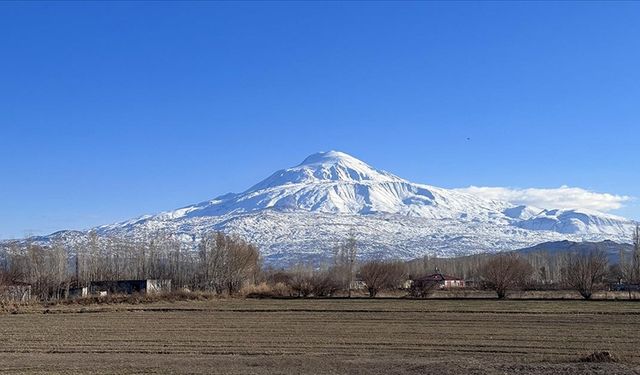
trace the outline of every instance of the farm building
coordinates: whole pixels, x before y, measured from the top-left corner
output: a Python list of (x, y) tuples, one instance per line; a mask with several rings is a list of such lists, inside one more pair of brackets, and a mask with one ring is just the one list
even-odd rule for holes
[(145, 279), (141, 280), (119, 280), (97, 281), (91, 281), (89, 288), (89, 293), (92, 294), (102, 295), (113, 294), (132, 294), (136, 293), (145, 294), (151, 294), (171, 291), (171, 280), (167, 279)]
[(435, 273), (423, 277), (412, 280), (412, 283), (422, 283), (420, 284), (429, 283), (437, 283), (441, 289), (456, 288), (460, 288), (465, 287), (465, 282), (463, 279), (453, 276), (440, 273)]
[(610, 283), (609, 286), (609, 290), (612, 291), (636, 291), (634, 292), (640, 291), (640, 284), (626, 283), (622, 281), (620, 281), (616, 283)]
[(367, 287), (366, 283), (364, 281), (360, 280), (352, 280), (350, 284), (350, 288), (353, 290), (365, 290)]
[(71, 298), (71, 299), (75, 298), (86, 297), (89, 295), (89, 287), (72, 287), (68, 289), (67, 294), (67, 298)]
[(31, 299), (31, 285), (22, 283), (16, 284), (0, 286), (0, 299), (2, 299), (19, 302), (23, 302), (27, 301)]

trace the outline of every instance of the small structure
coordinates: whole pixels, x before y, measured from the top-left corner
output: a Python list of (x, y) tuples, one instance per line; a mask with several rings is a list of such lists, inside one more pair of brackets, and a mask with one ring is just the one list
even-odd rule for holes
[(463, 279), (453, 276), (440, 273), (435, 273), (413, 280), (412, 279), (412, 284), (417, 283), (423, 284), (430, 283), (437, 283), (440, 289), (457, 288), (461, 288), (465, 287), (465, 282)]
[(89, 294), (89, 287), (84, 286), (86, 287), (73, 287), (69, 288), (67, 294), (67, 298), (73, 299), (78, 298), (87, 297)]
[(361, 280), (352, 280), (350, 284), (350, 288), (353, 290), (366, 290), (367, 288), (367, 286), (365, 282)]
[(143, 294), (151, 294), (171, 291), (171, 279), (144, 279), (142, 280), (120, 280), (98, 281), (91, 281), (89, 288), (89, 293), (93, 295), (98, 295), (102, 296), (110, 294), (132, 294), (136, 293)]
[(640, 284), (626, 283), (621, 280), (617, 281), (619, 282), (609, 284), (609, 290), (612, 291), (631, 291), (636, 292), (640, 291)]
[(15, 283), (10, 285), (0, 286), (0, 299), (5, 299), (10, 301), (21, 302), (25, 302), (31, 299), (31, 285), (24, 283)]

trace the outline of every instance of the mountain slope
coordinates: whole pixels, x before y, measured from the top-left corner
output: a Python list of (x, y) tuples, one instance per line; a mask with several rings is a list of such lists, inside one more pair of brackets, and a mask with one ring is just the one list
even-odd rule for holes
[[(294, 167), (280, 170), (241, 193), (224, 195), (208, 201), (155, 215), (150, 215), (124, 222), (95, 228), (96, 232), (101, 235), (143, 238), (160, 232), (169, 233), (194, 246), (204, 231), (217, 230), (238, 234), (259, 245), (266, 262), (290, 263), (304, 259), (317, 261), (328, 257), (341, 239), (345, 238), (350, 230), (355, 230), (363, 257), (376, 256), (407, 259), (425, 255), (450, 256), (492, 251), (512, 250), (550, 241), (593, 241), (612, 240), (627, 243), (633, 222), (616, 216), (582, 210), (557, 210), (514, 205), (507, 202), (488, 200), (460, 191), (413, 183), (387, 172), (378, 170), (343, 152), (331, 151), (311, 155)], [(63, 238), (66, 234), (58, 233), (57, 238)]]
[(465, 193), (412, 183), (386, 172), (376, 170), (361, 161), (341, 152), (331, 151), (312, 155), (297, 166), (278, 171), (266, 179), (240, 194), (229, 194), (216, 199), (162, 214), (158, 216), (175, 219), (246, 213), (269, 209), (285, 212), (296, 211), (355, 215), (380, 213), (395, 214), (433, 218), (443, 218), (450, 217), (452, 211), (468, 214), (484, 212), (492, 212), (510, 207), (507, 203), (487, 201)]
[(625, 254), (625, 256), (629, 256), (633, 250), (633, 245), (624, 243), (618, 243), (608, 240), (597, 242), (574, 242), (564, 240), (566, 241), (549, 242), (538, 244), (534, 246), (517, 250), (520, 253), (525, 254), (543, 252), (552, 255), (567, 253), (588, 253), (594, 251), (601, 251), (605, 252), (610, 263), (615, 264), (619, 263), (621, 253)]

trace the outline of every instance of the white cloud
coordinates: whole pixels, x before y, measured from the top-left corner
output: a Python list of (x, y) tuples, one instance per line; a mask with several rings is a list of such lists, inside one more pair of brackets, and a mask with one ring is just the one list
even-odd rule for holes
[(469, 187), (456, 190), (472, 194), (488, 199), (501, 200), (520, 205), (527, 205), (549, 209), (555, 208), (560, 209), (586, 209), (604, 212), (615, 210), (623, 207), (625, 202), (631, 201), (633, 197), (617, 195), (606, 193), (599, 193), (575, 187), (562, 186), (558, 188), (533, 188), (519, 189), (500, 187), (481, 187), (471, 186)]

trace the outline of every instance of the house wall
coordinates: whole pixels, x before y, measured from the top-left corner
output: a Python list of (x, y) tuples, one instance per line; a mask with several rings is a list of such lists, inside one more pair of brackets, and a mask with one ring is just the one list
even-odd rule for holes
[(445, 287), (449, 288), (464, 287), (464, 281), (462, 280), (446, 280), (445, 283)]
[(157, 279), (155, 280), (146, 280), (146, 293), (152, 294), (154, 293), (171, 292), (171, 279)]
[(108, 294), (130, 294), (139, 293), (143, 294), (147, 293), (154, 294), (152, 293), (171, 292), (171, 279), (149, 279), (147, 280), (126, 280), (104, 281), (99, 281), (91, 282), (89, 289), (90, 294), (97, 294), (101, 295), (106, 292)]
[(31, 299), (31, 285), (11, 285), (4, 287), (0, 288), (0, 299), (4, 299), (12, 301), (21, 302), (25, 302)]
[(87, 287), (79, 287), (77, 288), (70, 288), (68, 292), (68, 298), (76, 298), (85, 297), (89, 295), (89, 288)]
[(115, 281), (99, 281), (91, 282), (90, 287), (90, 294), (101, 294), (101, 292), (105, 292), (108, 294), (121, 294), (146, 293), (147, 280), (117, 280)]

